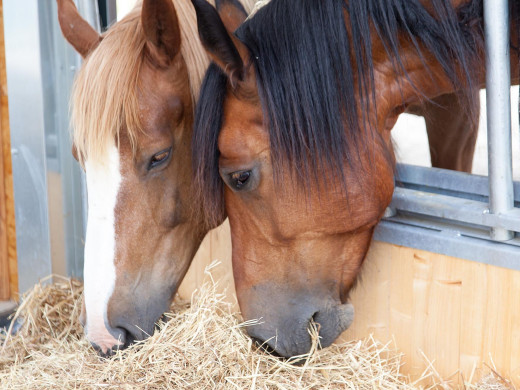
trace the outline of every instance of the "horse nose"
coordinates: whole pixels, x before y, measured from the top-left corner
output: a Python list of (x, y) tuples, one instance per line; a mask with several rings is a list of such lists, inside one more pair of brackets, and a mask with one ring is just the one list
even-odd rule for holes
[(136, 324), (132, 321), (122, 318), (113, 323), (118, 331), (120, 332), (123, 341), (119, 347), (119, 349), (124, 349), (135, 343), (146, 339), (151, 336), (154, 332), (156, 327), (155, 323), (149, 324), (141, 324), (140, 326)]
[[(156, 321), (160, 319), (164, 312), (168, 310), (171, 294), (171, 290), (163, 288), (157, 293), (149, 286), (137, 288), (136, 292), (128, 292), (128, 289), (120, 288), (112, 294), (105, 310), (96, 305), (89, 311), (86, 307), (86, 318), (85, 332), (88, 340), (103, 355), (110, 355), (120, 349), (124, 349), (138, 341), (144, 340), (153, 334), (156, 329)], [(139, 294), (145, 297), (137, 296)]]
[(332, 344), (339, 336), (342, 333), (349, 328), (353, 321), (354, 317), (354, 308), (352, 304), (341, 304), (329, 309), (325, 309), (317, 312), (313, 317), (314, 322), (318, 325), (320, 340), (320, 344), (322, 347), (326, 347)]
[(100, 356), (107, 357), (112, 356), (117, 350), (125, 348), (128, 346), (128, 342), (127, 333), (124, 329), (118, 328), (111, 328), (107, 329), (108, 333), (104, 334), (97, 332), (92, 332), (86, 331), (86, 336), (90, 343)]
[(139, 341), (141, 341), (149, 337), (154, 332), (154, 328), (149, 332), (144, 331), (136, 325), (134, 325), (129, 322), (123, 320), (118, 322), (116, 328), (108, 327), (109, 333), (115, 338), (111, 339), (106, 339), (108, 338), (98, 340), (92, 339), (87, 336), (95, 350), (103, 357), (109, 357), (115, 354), (116, 351), (124, 349)]
[(248, 333), (256, 342), (264, 347), (267, 351), (286, 358), (303, 355), (309, 352), (312, 345), (312, 341), (309, 330), (312, 320), (317, 326), (320, 346), (324, 348), (333, 343), (341, 333), (351, 325), (354, 315), (354, 307), (350, 304), (340, 304), (332, 306), (324, 307), (314, 311), (311, 307), (299, 308), (292, 310), (288, 308), (277, 310), (274, 317), (272, 313), (267, 313), (259, 324), (247, 328)]

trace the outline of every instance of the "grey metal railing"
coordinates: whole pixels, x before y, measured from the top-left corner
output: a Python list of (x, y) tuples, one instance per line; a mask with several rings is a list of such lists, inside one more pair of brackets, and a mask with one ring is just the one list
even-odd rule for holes
[(520, 182), (512, 182), (512, 152), (510, 98), (510, 70), (509, 47), (510, 43), (509, 8), (508, 0), (484, 0), (484, 8), (486, 51), (486, 76), (488, 155), (488, 177), (446, 170), (405, 165), (398, 165), (397, 185), (387, 216), (377, 228), (375, 234), (376, 239), (467, 259), (520, 270)]
[[(62, 36), (58, 23), (56, 1), (27, 0), (23, 1), (4, 1), (4, 14), (9, 105), (13, 169), (19, 285), (19, 291), (23, 292), (34, 285), (39, 279), (53, 272), (64, 272), (72, 276), (82, 277), (86, 211), (86, 195), (83, 174), (79, 166), (72, 157), (68, 115), (69, 95), (75, 72), (82, 61)], [(97, 8), (97, 0), (75, 0), (79, 10), (89, 23), (99, 30), (99, 14)], [(64, 259), (65, 266), (55, 259)]]
[[(498, 215), (509, 212), (513, 207), (512, 162), (511, 121), (510, 102), (510, 86), (511, 82), (509, 48), (510, 43), (509, 10), (508, 0), (484, 0), (484, 9), (485, 38), (486, 46), (486, 95), (488, 143), (488, 170), (490, 190), (489, 207), (489, 214)], [(513, 238), (513, 232), (497, 225), (491, 227), (491, 238), (498, 241), (505, 241)]]

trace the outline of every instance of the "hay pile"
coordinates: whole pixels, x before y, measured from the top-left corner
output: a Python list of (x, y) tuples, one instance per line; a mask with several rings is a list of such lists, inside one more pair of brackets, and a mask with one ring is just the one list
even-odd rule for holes
[[(332, 346), (318, 351), (316, 332), (311, 330), (314, 346), (303, 365), (293, 365), (271, 356), (254, 346), (243, 330), (254, 323), (242, 324), (238, 315), (217, 291), (217, 285), (210, 277), (194, 295), (191, 304), (175, 302), (168, 322), (160, 324), (160, 330), (151, 338), (108, 359), (100, 358), (84, 339), (81, 327), (78, 322), (82, 290), (81, 282), (63, 279), (51, 285), (38, 285), (25, 297), (16, 315), (24, 318), (23, 326), (16, 336), (0, 335), (0, 389), (88, 389), (95, 388), (118, 389), (176, 389), (180, 388), (201, 389), (243, 389), (247, 388), (276, 389), (345, 388), (354, 389), (415, 389), (400, 372), (401, 355), (388, 345), (383, 345), (372, 338)], [(432, 371), (425, 374), (425, 378), (435, 375)], [(434, 384), (436, 378), (429, 378)]]

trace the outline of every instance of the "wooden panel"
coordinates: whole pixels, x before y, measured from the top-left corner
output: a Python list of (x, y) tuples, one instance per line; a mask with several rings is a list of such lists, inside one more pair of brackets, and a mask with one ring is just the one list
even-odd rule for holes
[(3, 2), (0, 0), (0, 147), (1, 154), (0, 159), (0, 299), (5, 299), (14, 298), (18, 288), (16, 246), (14, 203), (10, 142), (7, 89), (3, 16)]
[[(361, 281), (350, 296), (356, 311), (354, 323), (340, 338), (349, 340), (363, 338), (371, 334), (383, 342), (393, 341), (405, 356), (402, 371), (413, 379), (420, 376), (428, 364), (424, 357), (433, 362), (441, 377), (459, 386), (475, 370), (477, 377), (486, 370), (484, 363), (496, 367), (498, 372), (520, 385), (520, 271), (514, 271), (418, 250), (377, 242), (373, 242), (363, 268)], [(183, 284), (183, 296), (188, 297), (201, 281), (204, 267), (214, 259), (219, 259), (224, 263), (218, 270), (218, 277), (223, 277), (221, 290), (228, 284), (229, 299), (234, 302), (231, 272), (231, 245), (227, 222), (207, 237), (190, 272), (189, 278)]]
[(212, 274), (219, 284), (218, 292), (225, 292), (230, 302), (236, 303), (234, 291), (234, 283), (232, 274), (231, 257), (231, 241), (228, 221), (226, 220), (221, 226), (209, 232), (204, 239), (179, 289), (179, 295), (184, 299), (190, 299), (192, 292), (199, 287), (204, 279), (204, 269), (215, 260), (221, 261), (220, 265), (212, 271)]
[[(413, 277), (413, 257), (398, 247), (390, 248), (392, 255), (392, 261), (391, 284), (389, 306), (390, 315), (389, 322), (389, 333), (400, 340), (401, 340), (400, 347), (407, 350), (412, 350), (412, 346), (414, 342), (414, 337), (410, 337), (410, 332), (413, 328), (412, 325), (414, 310)], [(411, 362), (407, 362), (407, 369), (411, 370)]]
[[(390, 299), (392, 261), (365, 261), (363, 267), (362, 274), (372, 275), (374, 279), (374, 283), (360, 283), (352, 294), (352, 302), (355, 302), (355, 320), (359, 326), (349, 328), (342, 336), (342, 339), (350, 340), (365, 337), (362, 335), (372, 334), (378, 339), (388, 339), (390, 336), (389, 320), (390, 316)], [(384, 248), (377, 246), (371, 246), (369, 253), (369, 257), (380, 258), (385, 258)], [(357, 307), (364, 307), (360, 312)]]
[(486, 324), (485, 320), (487, 308), (486, 298), (487, 294), (487, 266), (479, 263), (464, 262), (462, 265), (462, 273), (464, 276), (464, 282), (462, 286), (462, 292), (460, 348), (460, 367), (463, 373), (470, 373), (474, 367), (479, 367), (483, 353), (483, 335)]
[[(509, 308), (511, 315), (510, 319), (511, 323), (510, 327), (511, 331), (510, 350), (510, 376), (514, 378), (520, 378), (520, 272), (511, 274), (511, 283), (509, 287), (509, 302), (511, 306)], [(518, 388), (519, 379), (516, 383)]]
[[(462, 384), (462, 378), (468, 379), (475, 368), (477, 376), (486, 371), (483, 363), (496, 367), (499, 373), (512, 379), (518, 387), (520, 380), (520, 272), (408, 248), (398, 247), (384, 243), (374, 242), (366, 262), (373, 265), (364, 269), (361, 283), (352, 294), (352, 301), (356, 309), (356, 317), (352, 326), (342, 337), (367, 337), (372, 322), (384, 312), (390, 311), (388, 319), (389, 334), (378, 333), (378, 339), (384, 342), (394, 340), (398, 348), (405, 354), (403, 372), (416, 379), (428, 365), (422, 354), (431, 360), (442, 378), (448, 378), (455, 384)], [(383, 298), (379, 292), (382, 269), (387, 269), (390, 263), (391, 288)], [(373, 302), (382, 299), (389, 305), (374, 312)], [(410, 300), (412, 304), (411, 317), (409, 320)]]
[[(413, 376), (420, 376), (424, 368), (424, 360), (421, 353), (425, 348), (425, 336), (424, 332), (428, 316), (428, 306), (431, 288), (430, 289), (433, 276), (433, 266), (429, 254), (423, 254), (411, 253), (411, 265), (413, 269), (413, 312), (412, 343), (409, 350), (410, 355), (407, 361), (409, 369), (409, 373)], [(406, 251), (402, 249), (401, 254)]]
[(459, 274), (457, 264), (447, 261), (438, 261), (434, 258), (433, 271), (429, 297), (425, 311), (427, 315), (425, 321), (424, 348), (423, 352), (427, 356), (435, 359), (437, 371), (445, 378), (452, 378), (457, 372), (459, 368), (460, 313), (461, 309), (461, 289), (462, 281)]
[[(484, 318), (485, 326), (483, 332), (483, 357), (488, 364), (491, 364), (490, 358), (497, 367), (502, 367), (510, 371), (511, 345), (511, 306), (510, 297), (512, 273), (507, 270), (499, 268), (489, 268), (487, 272), (487, 291), (485, 303), (486, 307), (486, 314)], [(516, 345), (515, 349), (517, 353), (520, 353), (520, 346)], [(520, 324), (515, 325), (520, 326)]]

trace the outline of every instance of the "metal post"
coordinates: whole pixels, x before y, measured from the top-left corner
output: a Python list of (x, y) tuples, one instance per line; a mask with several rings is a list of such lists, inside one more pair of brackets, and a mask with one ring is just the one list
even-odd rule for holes
[[(489, 199), (490, 213), (499, 214), (507, 211), (513, 208), (512, 161), (512, 148), (511, 131), (510, 96), (509, 23), (508, 0), (484, 0), (484, 15), (486, 50), (486, 77), (488, 154), (490, 195)], [(497, 241), (505, 241), (513, 238), (513, 232), (499, 228), (491, 228), (491, 238)]]
[(116, 0), (98, 0), (99, 11), (101, 18), (102, 26), (102, 30), (104, 31), (117, 21), (117, 7)]
[(100, 17), (97, 1), (95, 0), (77, 0), (77, 4), (79, 12), (85, 19), (96, 31), (101, 32)]
[(110, 26), (117, 21), (117, 7), (116, 0), (106, 0), (107, 14), (107, 25)]
[(47, 188), (45, 135), (44, 128), (43, 76), (41, 70), (40, 25), (37, 0), (23, 1), (3, 1), (7, 76), (9, 103), (9, 113), (12, 153), (13, 175), (15, 205), (17, 253), (19, 274), (19, 291), (24, 292), (52, 271), (51, 258)]

